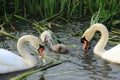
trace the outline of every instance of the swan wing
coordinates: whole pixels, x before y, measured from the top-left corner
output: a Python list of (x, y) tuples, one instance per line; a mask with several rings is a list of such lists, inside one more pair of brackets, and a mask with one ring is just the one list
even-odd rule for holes
[(101, 56), (109, 61), (116, 63), (120, 63), (120, 44), (116, 46), (105, 52), (103, 56)]
[(10, 72), (15, 71), (21, 70), (27, 67), (27, 65), (24, 59), (24, 58), (21, 57), (9, 51), (4, 49), (0, 49), (0, 73)]

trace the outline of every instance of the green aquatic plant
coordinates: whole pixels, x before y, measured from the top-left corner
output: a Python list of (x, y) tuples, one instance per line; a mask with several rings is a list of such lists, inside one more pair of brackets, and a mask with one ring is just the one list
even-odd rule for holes
[(107, 21), (108, 19), (112, 20), (114, 16), (120, 13), (120, 1), (118, 0), (94, 0), (96, 1), (90, 0), (22, 0), (24, 1), (18, 0), (10, 0), (12, 1), (1, 0), (0, 3), (1, 7), (0, 8), (1, 13), (0, 15), (1, 19), (1, 23), (11, 22), (11, 21), (14, 17), (14, 15), (22, 16), (27, 19), (31, 19), (36, 20), (36, 19), (40, 21), (42, 20), (47, 21), (53, 21), (58, 20), (60, 19), (65, 21), (66, 22), (70, 21), (71, 19), (83, 17), (83, 18), (88, 16), (92, 17), (91, 20), (91, 25), (97, 22), (98, 22), (102, 23), (106, 21), (108, 24), (109, 22)]
[(98, 4), (97, 8), (98, 7), (97, 11), (93, 12), (94, 11), (90, 9), (92, 14), (91, 22), (90, 25), (91, 25), (98, 22), (101, 23), (105, 22), (106, 21), (109, 21), (107, 22), (108, 24), (110, 21), (107, 20), (111, 20), (109, 19), (112, 18), (116, 15), (120, 13), (120, 1), (114, 0), (105, 0), (107, 1), (96, 0), (96, 2), (100, 2), (96, 4)]

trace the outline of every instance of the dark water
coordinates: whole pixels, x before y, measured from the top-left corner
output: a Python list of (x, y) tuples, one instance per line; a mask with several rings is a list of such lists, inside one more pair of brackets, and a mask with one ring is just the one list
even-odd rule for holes
[[(32, 74), (26, 77), (25, 80), (120, 80), (120, 65), (111, 63), (104, 60), (97, 56), (93, 54), (92, 49), (87, 53), (91, 54), (89, 56), (83, 55), (82, 45), (80, 42), (80, 38), (79, 36), (69, 37), (65, 37), (63, 36), (68, 36), (72, 33), (79, 31), (86, 25), (84, 24), (88, 24), (87, 22), (83, 23), (78, 22), (75, 22), (65, 25), (64, 29), (53, 31), (58, 35), (59, 35), (61, 41), (67, 44), (72, 44), (72, 46), (69, 46), (69, 50), (68, 54), (56, 54), (52, 52), (47, 51), (45, 52), (49, 53), (48, 55), (53, 57), (55, 58), (59, 56), (59, 60), (68, 60), (68, 61), (56, 66), (50, 68), (44, 71), (40, 71)], [(16, 40), (12, 40), (8, 38), (3, 39), (5, 40), (0, 41), (0, 44), (1, 48), (5, 48), (13, 52), (17, 53), (16, 49), (16, 45), (17, 41)], [(27, 28), (15, 33), (16, 34), (19, 36), (26, 34), (32, 34), (36, 36), (38, 36), (39, 35), (34, 28)], [(8, 74), (0, 75), (0, 80), (9, 80), (10, 78), (22, 73), (26, 71), (22, 71), (20, 72), (10, 73)], [(106, 48), (108, 48), (108, 49), (113, 46), (109, 43)], [(93, 41), (92, 43), (93, 47), (96, 43), (96, 41)]]

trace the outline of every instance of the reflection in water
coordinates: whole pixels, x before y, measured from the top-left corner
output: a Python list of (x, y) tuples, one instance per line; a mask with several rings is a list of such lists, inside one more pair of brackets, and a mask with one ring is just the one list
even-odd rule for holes
[(45, 74), (42, 74), (39, 80), (45, 80), (44, 75)]
[(87, 70), (93, 73), (91, 74), (90, 75), (89, 77), (93, 79), (102, 79), (100, 80), (107, 79), (113, 79), (113, 77), (110, 77), (109, 74), (112, 70), (112, 69), (109, 65), (109, 63), (96, 56), (97, 57), (93, 56), (90, 56), (86, 55), (88, 56), (83, 56), (82, 60), (83, 58), (83, 63), (82, 64), (84, 65), (82, 65), (84, 69), (85, 70)]

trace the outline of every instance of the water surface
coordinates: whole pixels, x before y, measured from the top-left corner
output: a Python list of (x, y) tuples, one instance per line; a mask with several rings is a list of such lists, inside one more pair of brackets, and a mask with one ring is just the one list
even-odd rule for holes
[[(46, 70), (37, 72), (30, 75), (25, 78), (27, 80), (120, 80), (120, 65), (111, 63), (106, 61), (95, 55), (92, 51), (93, 47), (96, 43), (97, 41), (94, 40), (91, 44), (92, 44), (92, 47), (88, 53), (89, 53), (89, 56), (87, 56), (83, 54), (82, 45), (80, 42), (80, 36), (69, 37), (65, 37), (65, 36), (69, 36), (72, 33), (74, 33), (81, 30), (85, 25), (86, 27), (87, 22), (82, 23), (78, 22), (73, 22), (63, 26), (65, 27), (59, 30), (53, 30), (60, 38), (61, 41), (67, 44), (72, 44), (72, 46), (69, 46), (69, 50), (68, 54), (61, 54), (57, 54), (53, 52), (49, 52), (47, 49), (46, 51), (50, 57), (58, 58), (60, 60), (68, 60), (63, 63), (56, 66), (50, 68)], [(0, 43), (0, 48), (4, 48), (16, 53), (18, 53), (16, 47), (16, 45), (17, 41), (9, 38), (3, 37), (2, 36)], [(38, 37), (39, 35), (36, 30), (32, 27), (30, 29), (29, 25), (28, 25), (24, 27), (26, 27), (26, 29), (21, 29), (20, 31), (16, 32), (12, 32), (12, 34), (17, 34), (17, 36), (21, 36), (26, 34), (30, 34), (34, 35)], [(26, 71), (25, 69), (25, 71), (15, 72), (7, 74), (0, 75), (0, 80), (8, 80), (12, 77), (17, 76), (15, 75), (21, 74)], [(110, 43), (105, 47), (108, 49), (114, 46)], [(41, 63), (39, 60), (39, 64)], [(59, 57), (57, 56), (59, 55)]]

